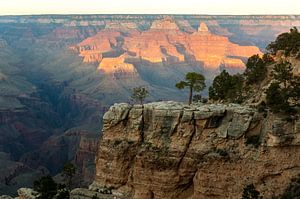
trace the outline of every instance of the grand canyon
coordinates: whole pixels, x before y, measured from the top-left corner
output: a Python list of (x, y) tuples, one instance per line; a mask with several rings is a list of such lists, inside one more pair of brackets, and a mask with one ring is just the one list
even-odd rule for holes
[[(269, 198), (284, 191), (277, 184), (290, 182), (299, 172), (299, 119), (292, 124), (287, 124), (275, 115), (266, 118), (251, 107), (225, 105), (201, 107), (187, 107), (181, 102), (162, 102), (150, 103), (142, 107), (135, 105), (131, 108), (131, 89), (137, 86), (145, 86), (150, 94), (146, 102), (161, 101), (185, 101), (189, 92), (176, 89), (175, 84), (182, 79), (187, 72), (199, 72), (205, 76), (207, 87), (202, 94), (206, 98), (208, 94), (208, 88), (215, 76), (225, 69), (231, 74), (242, 73), (249, 57), (255, 54), (262, 55), (267, 45), (281, 33), (289, 31), (291, 27), (300, 27), (300, 15), (247, 15), (243, 16), (177, 15), (38, 15), (36, 16), (0, 16), (0, 166), (0, 194), (16, 195), (19, 188), (31, 186), (34, 180), (44, 175), (58, 175), (65, 163), (71, 160), (79, 170), (76, 185), (85, 188), (93, 182), (92, 187), (97, 185), (118, 188), (120, 197), (147, 198), (173, 198), (177, 195), (183, 198), (200, 196), (204, 198), (238, 198), (244, 185), (250, 182), (255, 182), (263, 193)], [(262, 148), (257, 151), (245, 145), (244, 138), (250, 134), (263, 134)], [(241, 178), (241, 185), (230, 176), (231, 171), (238, 176), (249, 173), (249, 179)], [(282, 128), (289, 129), (289, 135), (280, 136), (271, 132)], [(74, 199), (81, 194), (93, 194), (87, 190), (76, 189), (73, 194)], [(264, 178), (258, 178), (253, 170), (255, 166), (266, 173)], [(217, 118), (224, 118), (220, 124), (207, 127)], [(291, 163), (286, 159), (286, 155), (296, 157)], [(225, 148), (229, 150), (228, 155), (220, 154)], [(199, 167), (199, 159), (206, 163)], [(206, 184), (211, 178), (216, 181)], [(221, 134), (225, 128), (227, 135)], [(299, 66), (298, 60), (292, 60)], [(289, 140), (284, 140), (285, 136), (289, 136)], [(107, 199), (114, 196), (102, 196)]]

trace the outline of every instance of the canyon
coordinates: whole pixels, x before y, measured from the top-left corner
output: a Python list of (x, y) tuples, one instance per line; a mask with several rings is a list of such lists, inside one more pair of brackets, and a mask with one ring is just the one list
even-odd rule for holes
[[(230, 42), (228, 38), (223, 36), (219, 36), (211, 33), (205, 23), (201, 22), (197, 31), (195, 30), (192, 34), (181, 31), (173, 19), (169, 17), (159, 20), (154, 21), (148, 30), (140, 32), (135, 29), (122, 29), (118, 31), (114, 28), (108, 27), (98, 33), (94, 36), (86, 39), (77, 45), (70, 48), (80, 53), (78, 54), (83, 57), (83, 62), (93, 62), (100, 63), (98, 69), (102, 70), (106, 73), (113, 73), (114, 70), (118, 71), (123, 69), (123, 72), (128, 71), (133, 73), (133, 65), (125, 61), (135, 59), (142, 61), (147, 61), (153, 63), (162, 63), (165, 65), (174, 65), (183, 62), (202, 62), (204, 70), (215, 70), (219, 69), (220, 65), (227, 69), (235, 68), (241, 71), (246, 67), (241, 58), (246, 59), (255, 54), (262, 54), (258, 47), (254, 46), (241, 46)], [(123, 53), (120, 56), (112, 58), (106, 58), (105, 54), (116, 54)]]
[[(215, 75), (225, 68), (232, 73), (243, 71), (248, 56), (263, 52), (266, 45), (280, 33), (288, 31), (293, 26), (300, 27), (300, 19), (299, 15), (281, 16), (226, 16), (176, 15), (172, 16), (160, 15), (43, 15), (39, 16), (0, 16), (0, 164), (7, 166), (1, 167), (0, 194), (16, 194), (16, 190), (21, 187), (30, 187), (35, 179), (45, 174), (58, 175), (65, 162), (72, 161), (77, 167), (80, 174), (78, 186), (86, 186), (92, 182), (96, 171), (94, 159), (98, 149), (98, 142), (103, 125), (102, 117), (112, 104), (119, 102), (130, 102), (131, 89), (136, 86), (145, 86), (151, 93), (147, 101), (175, 100), (180, 101), (186, 100), (187, 92), (178, 91), (174, 86), (189, 71), (204, 73), (208, 86)], [(205, 90), (203, 96), (207, 95)]]

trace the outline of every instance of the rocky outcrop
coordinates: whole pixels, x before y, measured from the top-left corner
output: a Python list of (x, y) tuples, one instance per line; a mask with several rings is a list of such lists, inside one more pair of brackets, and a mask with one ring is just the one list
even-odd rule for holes
[(29, 188), (20, 188), (18, 191), (18, 198), (21, 199), (34, 199), (38, 198), (35, 196), (37, 196), (37, 192), (36, 192)]
[(143, 105), (116, 104), (103, 116), (103, 134), (99, 144), (98, 153), (96, 160), (96, 173), (95, 182), (92, 189), (97, 190), (106, 187), (116, 191), (121, 196), (129, 198), (223, 198), (240, 198), (244, 187), (250, 184), (254, 185), (264, 198), (270, 198), (281, 195), (292, 179), (300, 173), (300, 142), (299, 117), (289, 121), (285, 118), (270, 114), (266, 117), (250, 107), (231, 104), (227, 105), (217, 104), (202, 104), (189, 106), (175, 102), (157, 102)]
[(77, 188), (73, 190), (72, 190), (70, 194), (70, 199), (89, 199), (95, 197), (99, 199), (115, 199), (115, 197), (111, 194), (105, 194), (98, 192), (100, 191), (95, 191), (82, 188)]
[[(132, 71), (133, 66), (127, 62), (125, 58), (129, 58), (139, 60), (144, 60), (153, 63), (162, 63), (169, 65), (176, 63), (193, 61), (203, 62), (205, 69), (217, 69), (222, 65), (231, 68), (238, 68), (242, 70), (245, 67), (241, 57), (247, 58), (254, 54), (261, 54), (260, 50), (254, 46), (242, 46), (233, 43), (226, 37), (212, 34), (207, 26), (204, 22), (200, 23), (198, 30), (191, 34), (180, 30), (175, 21), (169, 17), (163, 19), (154, 21), (149, 29), (141, 32), (136, 29), (127, 29), (127, 33), (124, 34), (116, 29), (104, 29), (94, 36), (86, 39), (80, 43), (70, 48), (76, 50), (83, 58), (83, 62), (93, 62), (100, 63), (98, 67), (107, 73), (110, 73), (120, 67), (125, 70)], [(124, 53), (121, 57), (103, 58), (109, 54)], [(119, 63), (115, 64), (116, 60)]]

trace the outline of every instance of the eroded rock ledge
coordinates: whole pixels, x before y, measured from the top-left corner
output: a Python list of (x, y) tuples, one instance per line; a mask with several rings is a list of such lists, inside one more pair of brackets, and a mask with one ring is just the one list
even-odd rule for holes
[(102, 137), (100, 141), (96, 163), (96, 177), (91, 189), (95, 190), (106, 187), (112, 190), (116, 197), (142, 199), (161, 198), (241, 198), (243, 188), (247, 185), (253, 183), (258, 191), (266, 198), (282, 194), (292, 179), (300, 174), (300, 120), (295, 118), (291, 121), (269, 114), (260, 114), (254, 109), (244, 106), (232, 104), (227, 105), (217, 104), (203, 104), (188, 106), (181, 103), (168, 101), (145, 104), (145, 106), (124, 104), (114, 104), (103, 117), (104, 124)]

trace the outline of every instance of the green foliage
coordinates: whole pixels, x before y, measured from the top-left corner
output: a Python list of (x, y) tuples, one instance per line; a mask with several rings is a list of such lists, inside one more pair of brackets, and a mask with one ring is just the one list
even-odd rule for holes
[[(299, 76), (297, 77), (293, 77), (289, 86), (289, 94), (292, 99), (296, 102), (299, 101), (300, 97), (300, 78)], [(300, 105), (298, 104), (297, 104), (298, 106)]]
[(37, 198), (40, 199), (54, 199), (52, 198), (59, 199), (68, 199), (70, 195), (70, 191), (71, 181), (76, 171), (75, 167), (72, 163), (69, 163), (65, 164), (62, 172), (65, 177), (67, 177), (68, 189), (65, 184), (57, 184), (53, 179), (51, 176), (44, 176), (39, 179), (35, 181), (34, 180), (33, 188), (38, 194)]
[(69, 162), (65, 164), (62, 171), (63, 176), (64, 176), (69, 190), (71, 189), (72, 181), (72, 179), (76, 172), (76, 169), (74, 165), (70, 162)]
[(247, 83), (251, 84), (256, 83), (258, 83), (265, 79), (267, 71), (266, 64), (262, 58), (261, 59), (259, 55), (252, 55), (248, 60), (246, 65), (246, 69), (244, 73), (245, 77), (246, 77)]
[(274, 58), (273, 57), (270, 53), (265, 53), (262, 57), (263, 62), (267, 65), (269, 65), (275, 62)]
[(242, 76), (238, 74), (234, 75), (230, 75), (227, 71), (223, 70), (218, 76), (216, 76), (211, 87), (209, 89), (209, 98), (215, 100), (222, 100), (230, 102), (240, 103), (242, 100), (243, 79), (243, 77)]
[(143, 104), (144, 100), (149, 94), (148, 90), (144, 87), (135, 87), (134, 89), (133, 87), (132, 94), (131, 98), (136, 101), (137, 101), (141, 104)]
[(39, 193), (38, 199), (51, 199), (56, 195), (57, 191), (57, 185), (54, 180), (53, 180), (51, 176), (43, 176), (45, 177), (42, 177), (38, 180), (34, 181), (33, 188), (35, 191)]
[(62, 184), (58, 184), (57, 187), (58, 187), (56, 197), (55, 195), (55, 199), (68, 199), (70, 197), (70, 193), (68, 189), (67, 190), (66, 185)]
[(185, 81), (181, 81), (175, 85), (179, 89), (183, 89), (186, 87), (188, 87), (190, 91), (189, 96), (189, 104), (193, 103), (192, 102), (193, 91), (199, 92), (203, 90), (204, 89), (206, 85), (205, 84), (205, 78), (202, 74), (194, 72), (188, 72), (185, 77)]
[(286, 88), (288, 82), (292, 80), (293, 76), (292, 69), (293, 71), (291, 63), (284, 61), (286, 62), (282, 62), (275, 65), (274, 68), (273, 75), (274, 79), (281, 83), (285, 83), (284, 84)]
[(286, 95), (284, 91), (281, 88), (278, 82), (274, 83), (272, 83), (266, 92), (266, 103), (268, 107), (270, 107), (273, 112), (288, 112), (290, 109), (290, 107), (287, 100), (288, 100)]
[(260, 192), (256, 190), (253, 184), (249, 184), (251, 185), (246, 185), (248, 186), (244, 187), (242, 197), (242, 199), (257, 199), (261, 198), (260, 196)]
[(288, 62), (283, 62), (275, 65), (274, 68), (273, 75), (275, 82), (273, 82), (267, 90), (266, 93), (267, 94), (266, 98), (267, 106), (270, 107), (273, 112), (282, 112), (291, 113), (292, 110), (293, 112), (292, 106), (295, 105), (299, 105), (300, 94), (300, 78), (298, 77), (294, 77), (292, 71), (292, 65)]
[(271, 54), (275, 55), (279, 50), (283, 50), (286, 56), (291, 55), (295, 55), (300, 49), (300, 33), (299, 33), (297, 28), (295, 27), (291, 29), (290, 28), (290, 32), (280, 34), (276, 39), (275, 41), (270, 43), (267, 47), (267, 49)]
[(198, 102), (202, 101), (202, 96), (199, 94), (197, 94), (193, 96), (193, 100), (194, 102)]

